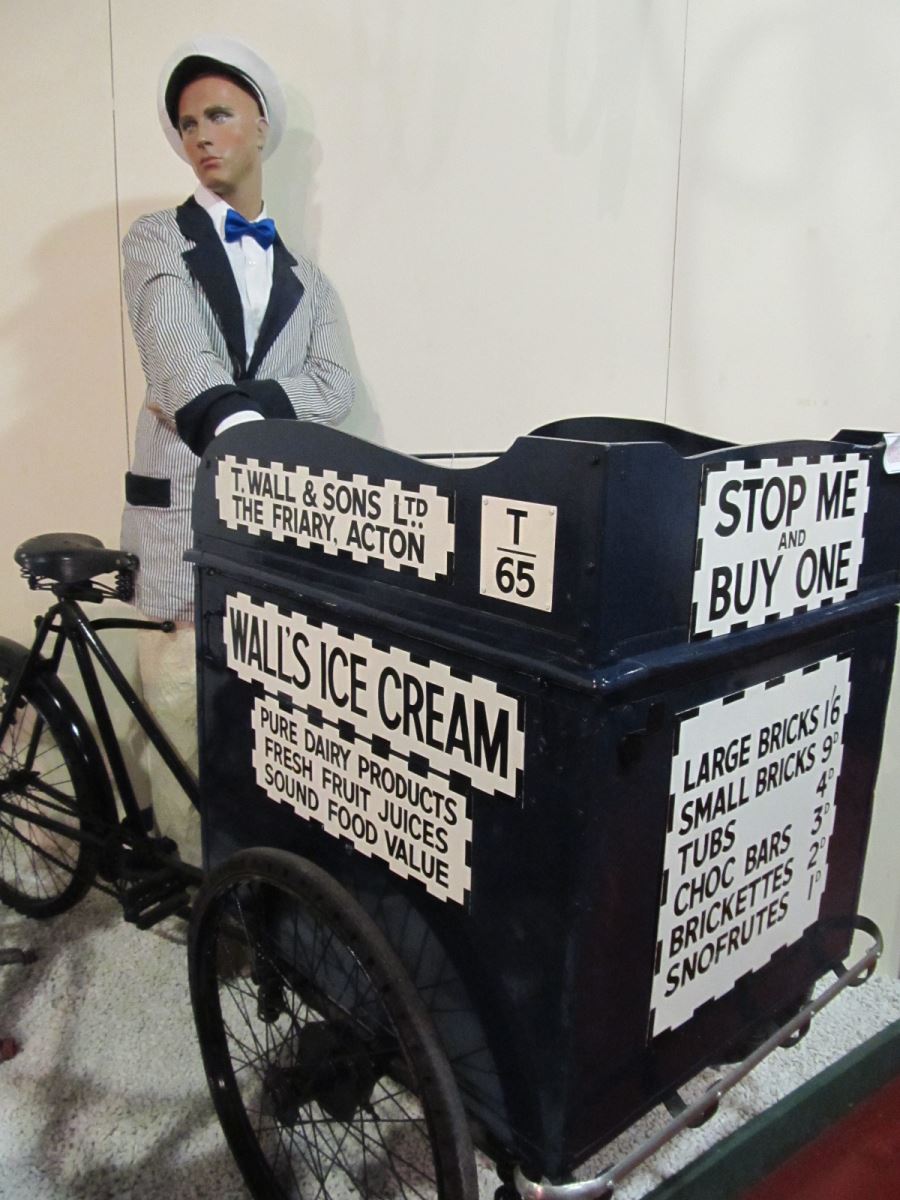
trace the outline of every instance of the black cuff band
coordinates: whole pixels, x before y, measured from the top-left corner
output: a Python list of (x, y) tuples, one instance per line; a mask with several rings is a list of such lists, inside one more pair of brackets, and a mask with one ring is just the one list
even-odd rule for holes
[(125, 478), (125, 497), (128, 504), (134, 506), (167, 508), (171, 507), (171, 480), (167, 478), (158, 478), (127, 472)]
[(239, 384), (219, 385), (202, 392), (176, 413), (176, 425), (179, 435), (196, 455), (201, 456), (213, 439), (217, 426), (229, 416), (239, 412), (254, 411), (267, 418), (295, 419), (295, 415), (284, 389), (274, 380), (241, 380)]

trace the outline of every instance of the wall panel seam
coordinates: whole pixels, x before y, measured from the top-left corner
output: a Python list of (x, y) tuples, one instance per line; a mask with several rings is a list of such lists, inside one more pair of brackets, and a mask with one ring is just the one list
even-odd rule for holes
[(120, 332), (120, 350), (122, 374), (122, 396), (125, 432), (125, 470), (130, 463), (130, 447), (131, 443), (127, 388), (126, 358), (124, 309), (125, 305), (122, 278), (121, 239), (121, 210), (117, 151), (118, 133), (117, 129), (112, 0), (107, 0), (109, 49), (110, 85), (112, 116), (112, 145), (114, 188), (114, 198), (118, 276)]
[(679, 121), (679, 131), (675, 186), (672, 259), (670, 285), (669, 319), (667, 341), (666, 373), (663, 421), (668, 422), (669, 393), (674, 313), (674, 304), (676, 273), (681, 170), (686, 86), (686, 69), (690, 0), (685, 0), (681, 95)]

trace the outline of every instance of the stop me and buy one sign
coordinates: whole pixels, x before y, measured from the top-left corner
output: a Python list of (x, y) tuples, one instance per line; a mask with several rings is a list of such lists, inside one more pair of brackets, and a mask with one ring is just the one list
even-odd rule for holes
[(705, 468), (699, 515), (692, 608), (692, 637), (715, 636), (845, 599), (856, 590), (864, 548), (863, 527), (868, 504), (868, 459), (854, 453), (844, 456), (763, 461), (752, 466), (737, 459)]

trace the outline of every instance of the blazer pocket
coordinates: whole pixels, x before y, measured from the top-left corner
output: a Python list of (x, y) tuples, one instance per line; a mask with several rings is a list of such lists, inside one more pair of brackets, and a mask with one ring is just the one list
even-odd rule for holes
[(126, 472), (125, 481), (125, 497), (128, 504), (134, 506), (146, 507), (171, 508), (171, 480), (167, 478), (159, 478), (137, 474), (132, 472)]

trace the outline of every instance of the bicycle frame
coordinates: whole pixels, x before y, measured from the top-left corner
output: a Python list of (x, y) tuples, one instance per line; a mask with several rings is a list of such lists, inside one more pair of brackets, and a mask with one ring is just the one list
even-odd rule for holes
[[(29, 678), (39, 671), (57, 674), (67, 644), (71, 646), (113, 781), (124, 811), (126, 827), (139, 836), (144, 832), (144, 821), (117, 738), (95, 665), (96, 660), (191, 803), (197, 806), (199, 791), (197, 780), (181, 761), (163, 732), (97, 635), (100, 630), (119, 628), (169, 630), (169, 624), (126, 618), (102, 618), (91, 622), (71, 593), (73, 588), (55, 591), (58, 600), (36, 622), (35, 638), (11, 684), (0, 717), (0, 744), (6, 736), (22, 691)], [(26, 765), (30, 769), (41, 733), (42, 723), (39, 718), (32, 732)], [(53, 829), (56, 823), (40, 814), (20, 812), (34, 824)], [(42, 652), (52, 633), (56, 635), (49, 657), (43, 657)], [(99, 594), (83, 587), (78, 590), (82, 598), (99, 598)], [(15, 816), (15, 806), (4, 805)]]

